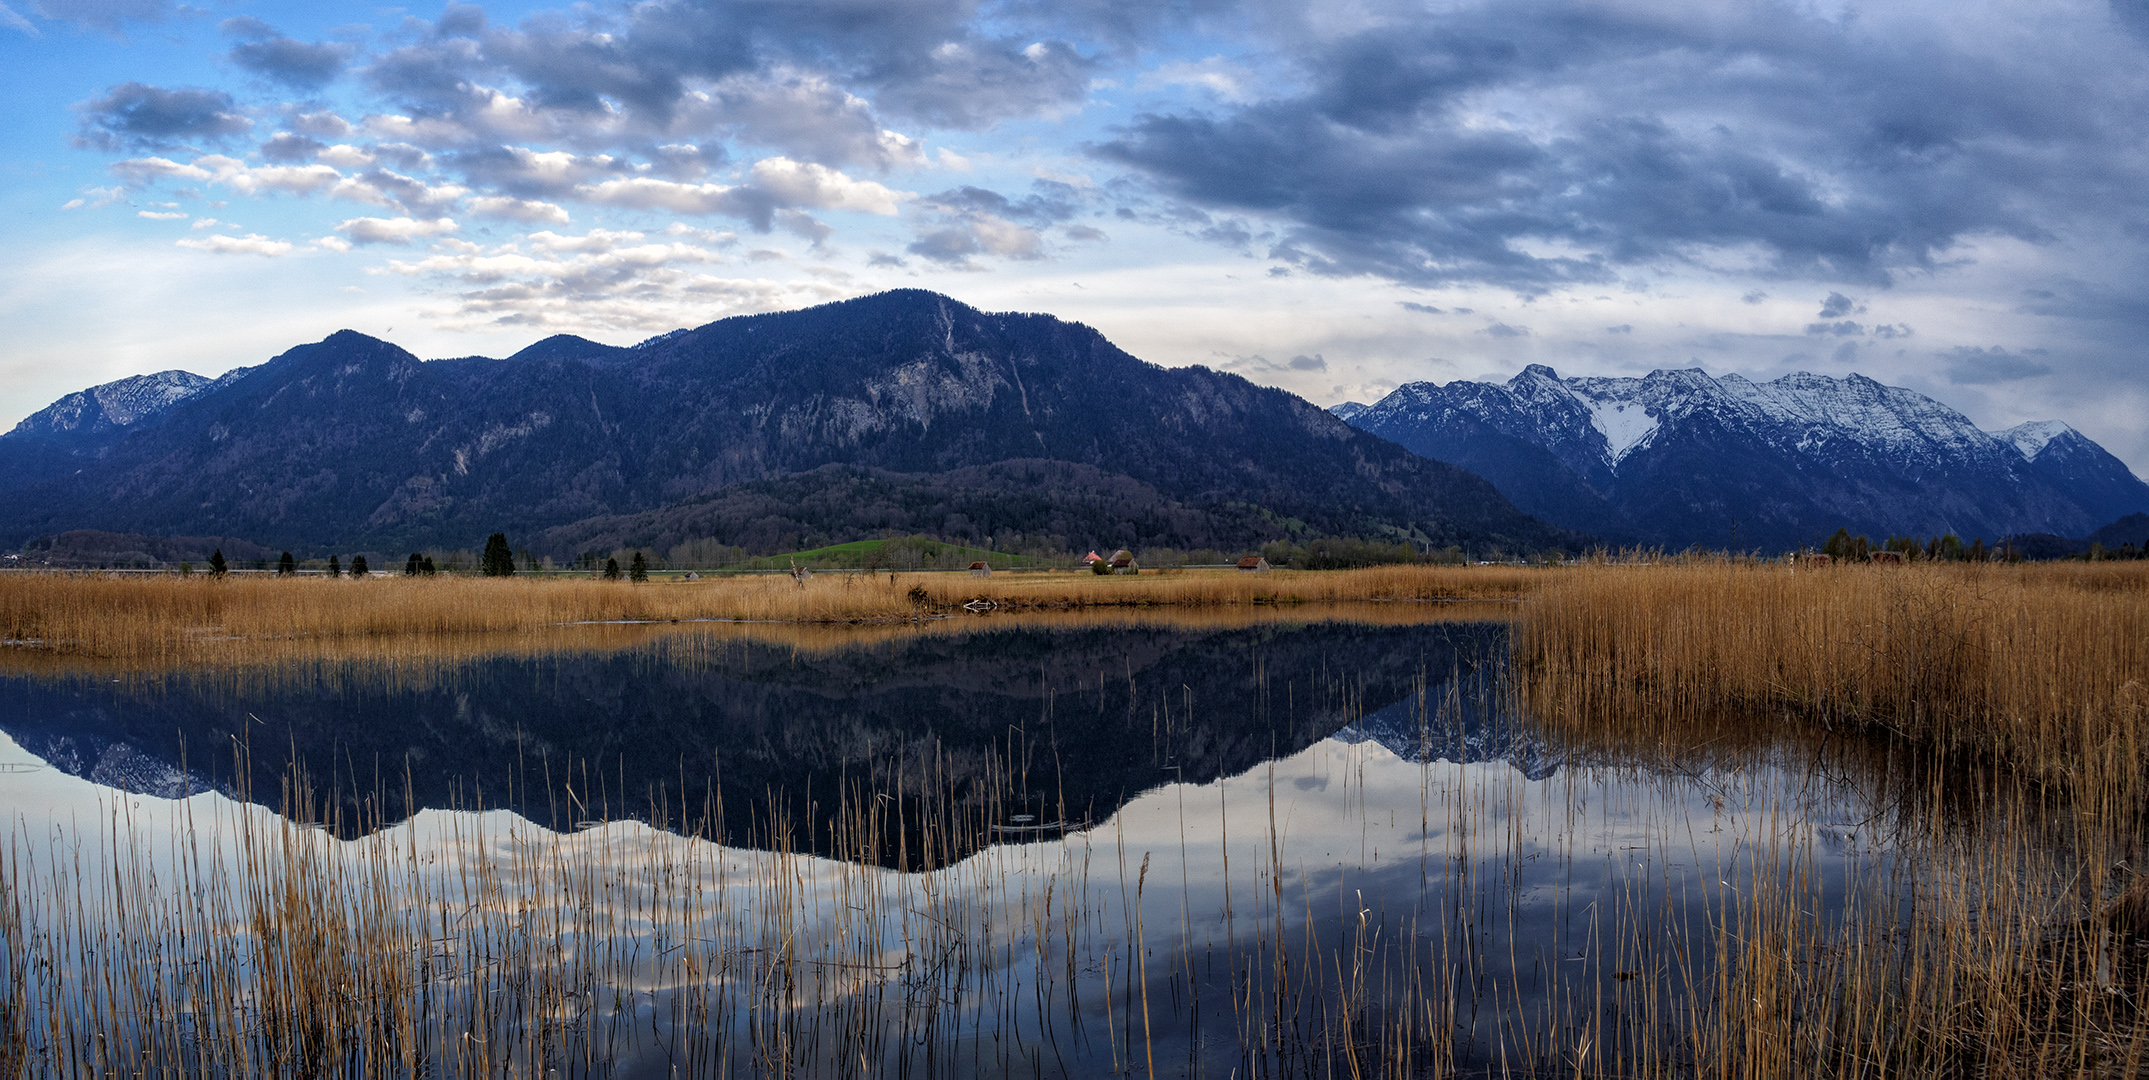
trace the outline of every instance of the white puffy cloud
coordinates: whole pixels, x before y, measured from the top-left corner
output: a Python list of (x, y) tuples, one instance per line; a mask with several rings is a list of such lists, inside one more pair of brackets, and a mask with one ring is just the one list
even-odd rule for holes
[(355, 244), (408, 245), (412, 240), (441, 236), (459, 230), (458, 223), (446, 217), (430, 220), (419, 220), (407, 217), (389, 218), (364, 217), (346, 220), (335, 226), (336, 231), (343, 233)]
[(531, 224), (567, 224), (571, 217), (565, 209), (553, 203), (502, 196), (481, 196), (468, 200), (469, 212), (473, 215), (511, 220)]
[(687, 183), (642, 176), (617, 178), (576, 188), (576, 196), (593, 203), (698, 216), (723, 215), (750, 221), (757, 231), (766, 232), (778, 225), (818, 241), (828, 235), (827, 227), (796, 211), (806, 208), (892, 215), (915, 196), (872, 181), (855, 179), (825, 166), (778, 157), (758, 161), (750, 170), (746, 184)]
[(775, 195), (784, 205), (832, 210), (850, 210), (880, 215), (895, 215), (901, 203), (914, 196), (893, 190), (876, 182), (853, 179), (834, 169), (814, 163), (800, 163), (784, 157), (773, 157), (756, 162), (751, 171), (754, 185)]
[(586, 201), (636, 209), (659, 209), (687, 215), (729, 214), (746, 217), (746, 205), (733, 186), (711, 183), (683, 183), (647, 177), (631, 177), (608, 180), (576, 189), (576, 194)]
[(356, 169), (368, 167), (375, 163), (376, 159), (374, 154), (362, 148), (348, 144), (338, 144), (327, 147), (315, 154), (316, 160), (328, 165), (348, 169)]
[(332, 112), (326, 111), (309, 112), (292, 116), (290, 123), (292, 130), (300, 134), (324, 138), (345, 138), (355, 130), (349, 122)]
[(194, 165), (182, 164), (157, 155), (119, 161), (110, 166), (110, 171), (131, 183), (146, 184), (159, 179), (178, 179), (204, 181), (214, 178), (209, 170)]
[(270, 257), (285, 255), (293, 250), (293, 245), (285, 241), (273, 240), (258, 234), (250, 234), (243, 237), (215, 234), (209, 236), (183, 238), (175, 242), (178, 247), (218, 254), (249, 254)]
[(153, 220), (184, 220), (190, 217), (189, 213), (174, 211), (160, 211), (142, 210), (137, 213), (137, 217)]

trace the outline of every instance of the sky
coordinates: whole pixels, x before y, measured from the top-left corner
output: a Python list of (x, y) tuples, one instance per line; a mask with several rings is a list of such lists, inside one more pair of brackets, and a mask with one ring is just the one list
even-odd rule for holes
[(505, 355), (554, 332), (626, 345), (673, 329), (903, 287), (930, 288), (986, 310), (1042, 311), (1089, 324), (1135, 355), (1166, 366), (1203, 364), (1330, 403), (1374, 400), (1405, 381), (1508, 378), (1532, 362), (1572, 375), (1860, 373), (1937, 397), (1988, 429), (2061, 418), (2149, 475), (2149, 0), (1770, 3), (1765, 0), (1435, 0), (661, 0), (392, 7), (204, 0), (0, 0), (0, 427), (95, 382), (175, 367), (210, 376), (349, 327), (428, 356)]

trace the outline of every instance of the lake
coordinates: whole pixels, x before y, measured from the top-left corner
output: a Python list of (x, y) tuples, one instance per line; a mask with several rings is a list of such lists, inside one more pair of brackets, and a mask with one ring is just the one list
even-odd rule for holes
[(287, 659), (170, 671), (59, 664), (0, 677), (0, 810), (6, 817), (0, 1028), (18, 1064), (49, 1074), (154, 1066), (161, 1074), (1171, 1076), (1668, 1073), (1797, 1056), (1754, 1032), (1889, 1021), (1902, 990), (1861, 983), (1904, 937), (1960, 913), (1973, 838), (2005, 810), (1881, 743), (1789, 729), (1765, 717), (1719, 716), (1675, 739), (1536, 717), (1507, 660), (1512, 627), (1500, 610), (1423, 607), (1407, 612), (1302, 611), (1233, 618), (978, 618), (856, 630), (730, 624), (593, 628), (548, 636), (542, 648), (472, 642), (420, 656)]

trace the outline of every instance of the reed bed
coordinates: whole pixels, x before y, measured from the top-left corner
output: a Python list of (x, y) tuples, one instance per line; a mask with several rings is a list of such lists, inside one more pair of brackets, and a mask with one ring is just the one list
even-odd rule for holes
[(1662, 567), (1605, 567), (1547, 578), (1528, 603), (1516, 654), (1534, 710), (1542, 714), (1612, 725), (1626, 738), (1655, 717), (1678, 727), (1696, 715), (1785, 716), (1826, 729), (1869, 730), (1952, 754), (1996, 761), (2135, 814), (2143, 809), (2149, 765), (2149, 564), (2117, 563), (2019, 567), (1967, 564), (1806, 570), (1721, 563)]
[(1254, 574), (1184, 571), (1126, 576), (1056, 573), (977, 578), (958, 574), (818, 574), (803, 583), (773, 575), (631, 585), (599, 581), (444, 577), (347, 580), (304, 578), (159, 578), (42, 574), (0, 574), (0, 639), (17, 649), (100, 657), (134, 657), (157, 663), (193, 662), (231, 644), (298, 640), (359, 641), (403, 636), (546, 631), (569, 623), (722, 620), (819, 623), (890, 622), (942, 616), (980, 599), (1008, 612), (1140, 610), (1154, 608), (1233, 608), (1366, 601), (1514, 600), (1523, 594), (1540, 573), (1526, 568), (1385, 567), (1353, 571)]
[(670, 662), (728, 642), (763, 642), (815, 654), (929, 636), (976, 634), (984, 631), (1140, 627), (1198, 632), (1241, 629), (1279, 623), (1339, 622), (1380, 626), (1411, 626), (1437, 622), (1506, 622), (1517, 616), (1513, 603), (1462, 601), (1437, 605), (1373, 601), (1315, 602), (1281, 606), (1131, 607), (1072, 609), (1020, 609), (975, 613), (960, 610), (928, 617), (839, 623), (735, 620), (641, 621), (571, 623), (514, 631), (354, 636), (282, 636), (262, 639), (190, 637), (179, 660), (166, 653), (97, 653), (36, 647), (0, 648), (0, 675), (160, 680), (182, 663), (189, 672), (224, 671), (263, 685), (319, 682), (330, 670), (354, 664), (374, 665), (406, 675), (431, 670), (446, 674), (482, 660), (598, 655), (649, 648)]
[(2138, 1076), (2149, 1061), (2149, 802), (2149, 694), (2149, 570), (2137, 565), (1853, 567), (1809, 570), (1725, 565), (1610, 568), (1548, 582), (1517, 627), (1518, 693), (1538, 724), (1604, 760), (1685, 761), (1693, 768), (1743, 759), (1787, 739), (1874, 745), (1888, 758), (1882, 775), (1920, 813), (1894, 886), (1866, 888), (1851, 918), (1820, 919), (1793, 878), (1781, 895), (1747, 897), (1719, 938), (1718, 993), (1725, 1002), (1753, 1002), (1752, 1015), (1724, 1012), (1701, 1042), (1705, 1059), (1768, 1075), (1797, 1075), (1800, 1061), (1827, 1075)]

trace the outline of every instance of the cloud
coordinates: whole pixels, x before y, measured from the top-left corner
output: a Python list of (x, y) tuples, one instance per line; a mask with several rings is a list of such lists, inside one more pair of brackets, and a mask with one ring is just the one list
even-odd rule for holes
[(2003, 348), (1959, 347), (1951, 351), (1945, 371), (1950, 382), (1959, 385), (1985, 385), (2017, 381), (2051, 374), (2054, 370), (2051, 365), (2028, 355), (2010, 352)]
[(718, 249), (736, 242), (732, 234), (675, 226), (661, 239), (633, 230), (594, 230), (578, 235), (540, 231), (512, 244), (489, 246), (451, 241), (452, 248), (416, 260), (391, 259), (380, 272), (431, 281), (445, 288), (455, 311), (451, 321), (461, 325), (648, 328), (670, 328), (722, 314), (783, 309), (850, 295), (841, 288), (820, 282), (783, 282), (718, 277), (703, 268), (725, 262)]
[(1437, 315), (1446, 313), (1441, 308), (1409, 301), (1399, 301), (1399, 306), (1406, 310), (1420, 313)]
[(371, 166), (378, 160), (375, 154), (362, 148), (346, 144), (340, 144), (332, 146), (327, 146), (315, 152), (315, 156), (323, 163), (341, 169), (361, 169)]
[(223, 91), (194, 87), (164, 88), (130, 81), (111, 88), (102, 96), (74, 106), (82, 120), (76, 145), (112, 151), (127, 148), (162, 148), (193, 140), (217, 141), (248, 132), (254, 123), (238, 112), (234, 99)]
[(523, 200), (502, 196), (482, 196), (471, 199), (468, 204), (469, 212), (476, 216), (498, 218), (532, 224), (566, 224), (571, 220), (568, 212), (558, 205), (541, 201)]
[[(380, 206), (413, 214), (441, 215), (472, 192), (467, 188), (453, 183), (432, 185), (413, 177), (378, 168), (348, 176), (323, 161), (304, 165), (250, 165), (239, 159), (221, 155), (204, 155), (187, 164), (155, 156), (118, 161), (109, 168), (134, 186), (144, 186), (165, 179), (214, 182), (240, 195), (253, 196), (276, 193), (298, 195), (325, 194), (328, 198)], [(330, 147), (318, 156), (336, 161), (370, 160), (371, 154), (338, 152), (349, 148)], [(489, 209), (499, 214), (520, 203), (509, 198), (488, 204)], [(538, 214), (551, 221), (550, 213), (531, 203), (520, 212)]]
[(291, 118), (291, 129), (301, 134), (325, 138), (346, 138), (355, 130), (350, 123), (332, 112), (320, 111), (297, 114)]
[(126, 199), (126, 190), (121, 187), (94, 187), (82, 189), (80, 196), (69, 201), (62, 205), (62, 210), (89, 209), (100, 208)]
[(287, 242), (275, 240), (256, 234), (239, 237), (218, 234), (201, 237), (181, 238), (175, 246), (217, 254), (248, 254), (272, 257), (284, 255), (293, 250), (293, 245)]
[(831, 210), (848, 210), (879, 215), (895, 215), (901, 202), (913, 197), (872, 181), (856, 180), (825, 166), (776, 157), (756, 162), (751, 171), (754, 186), (771, 194), (781, 205), (810, 207)]
[(1888, 285), (1903, 271), (1936, 269), (1964, 242), (2002, 237), (2044, 244), (2068, 228), (2149, 211), (2149, 187), (2131, 118), (2149, 108), (2149, 86), (2094, 74), (2140, 66), (2140, 46), (2083, 24), (2062, 35), (2017, 8), (1974, 8), (1942, 30), (1905, 11), (1882, 19), (1838, 19), (1811, 5), (1748, 5), (1699, 0), (1674, 19), (1647, 5), (1465, 0), (1432, 17), (1375, 4), (1356, 19), (1304, 24), (1289, 69), (1271, 71), (1290, 92), (1263, 100), (1137, 112), (1089, 152), (1122, 167), (1151, 194), (1270, 222), (1280, 233), (1268, 254), (1286, 265), (1333, 276), (1371, 275), (1413, 285), (1488, 284), (1526, 292), (1618, 278), (1632, 268), (1711, 269), (1730, 252), (1746, 275)]
[(1036, 259), (1042, 256), (1042, 238), (1036, 230), (989, 215), (971, 214), (923, 234), (905, 249), (911, 253), (952, 267), (969, 267), (972, 256), (989, 255), (1020, 260)]
[(32, 0), (31, 9), (44, 18), (75, 23), (83, 28), (96, 30), (117, 36), (129, 22), (162, 22), (174, 13), (172, 0)]
[(226, 56), (236, 65), (289, 87), (306, 91), (318, 90), (341, 76), (356, 50), (346, 43), (322, 42), (307, 43), (286, 37), (277, 36), (235, 45)]
[[(1021, 260), (1044, 258), (1043, 228), (1074, 217), (1083, 204), (1083, 194), (1066, 182), (1040, 179), (1032, 182), (1032, 191), (1017, 201), (990, 189), (967, 185), (922, 198), (918, 203), (925, 212), (917, 240), (906, 248), (909, 252), (950, 267), (970, 268), (973, 257), (984, 255)], [(1062, 231), (1071, 239), (1089, 241), (1105, 239), (1102, 231), (1086, 226), (1071, 226)]]
[(1862, 313), (1866, 310), (1865, 306), (1838, 292), (1830, 292), (1824, 300), (1818, 316), (1823, 319), (1838, 319), (1847, 314)]
[(1499, 338), (1517, 338), (1531, 336), (1531, 329), (1526, 326), (1516, 326), (1498, 322), (1494, 322), (1479, 332), (1486, 335)]
[(1866, 332), (1865, 327), (1858, 322), (1847, 320), (1832, 322), (1822, 322), (1809, 324), (1804, 328), (1807, 335), (1831, 335), (1840, 337), (1855, 336), (1863, 336)]
[(458, 230), (458, 223), (446, 217), (427, 221), (403, 217), (389, 219), (385, 218), (364, 217), (346, 220), (335, 226), (335, 231), (345, 233), (351, 243), (360, 245), (375, 244), (402, 246), (409, 244), (412, 240), (441, 236)]
[(1221, 56), (1212, 56), (1200, 61), (1178, 60), (1166, 62), (1138, 78), (1136, 85), (1145, 88), (1161, 86), (1196, 86), (1209, 91), (1224, 101), (1241, 104), (1254, 100), (1258, 95), (1253, 89), (1264, 81), (1258, 74)]
[(0, 24), (23, 33), (34, 38), (43, 36), (41, 32), (35, 26), (5, 3), (0, 3)]
[(187, 220), (191, 215), (187, 213), (174, 211), (155, 211), (143, 210), (136, 213), (139, 218), (154, 220)]
[(577, 187), (574, 195), (589, 202), (639, 209), (654, 209), (695, 216), (720, 215), (746, 219), (757, 231), (768, 232), (778, 223), (779, 211), (803, 209), (844, 210), (891, 216), (912, 196), (871, 181), (857, 180), (824, 166), (772, 157), (756, 163), (749, 172), (749, 182), (742, 185), (673, 182), (649, 177), (625, 177)]
[(311, 137), (281, 131), (260, 146), (260, 151), (264, 159), (278, 163), (289, 163), (304, 162), (313, 158), (327, 148), (325, 144)]
[(607, 154), (582, 155), (566, 151), (538, 151), (527, 147), (503, 145), (450, 152), (447, 164), (474, 184), (526, 197), (560, 197), (573, 193), (576, 188), (627, 171), (627, 162)]
[(1283, 374), (1328, 371), (1328, 363), (1323, 355), (1317, 353), (1309, 355), (1296, 355), (1286, 361), (1274, 361), (1261, 354), (1239, 355), (1219, 352), (1214, 354), (1219, 366), (1228, 370), (1261, 374)]

